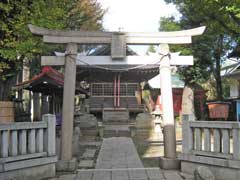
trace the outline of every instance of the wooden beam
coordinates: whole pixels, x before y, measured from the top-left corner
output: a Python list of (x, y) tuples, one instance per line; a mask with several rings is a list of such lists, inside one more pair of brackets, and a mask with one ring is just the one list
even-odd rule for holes
[[(135, 65), (150, 64), (148, 65), (155, 64), (160, 64), (160, 62), (161, 56), (128, 56), (122, 60), (112, 60), (111, 56), (77, 56), (77, 63), (76, 61), (77, 66), (98, 65), (100, 66), (105, 65)], [(41, 61), (41, 65), (44, 66), (63, 66), (65, 62), (65, 57), (63, 56), (42, 56)], [(170, 63), (172, 65), (193, 65), (193, 57), (191, 56), (172, 56)]]

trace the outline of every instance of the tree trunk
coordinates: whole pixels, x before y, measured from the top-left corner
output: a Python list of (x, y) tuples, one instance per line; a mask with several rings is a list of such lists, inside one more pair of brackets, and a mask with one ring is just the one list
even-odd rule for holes
[(222, 100), (223, 98), (222, 88), (221, 71), (221, 56), (223, 48), (223, 35), (220, 35), (218, 40), (217, 47), (215, 51), (214, 57), (216, 61), (216, 69), (215, 73), (216, 87), (217, 96), (217, 100)]
[(12, 76), (14, 77), (9, 78), (5, 81), (0, 81), (0, 101), (11, 101), (12, 99), (12, 89), (11, 91), (12, 85), (13, 87), (16, 83), (16, 76)]

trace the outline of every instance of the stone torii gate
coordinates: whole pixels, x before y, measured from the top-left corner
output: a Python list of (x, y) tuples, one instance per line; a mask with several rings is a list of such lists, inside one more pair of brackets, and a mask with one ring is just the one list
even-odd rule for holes
[[(172, 93), (171, 74), (170, 65), (193, 65), (193, 56), (173, 56), (171, 57), (168, 44), (188, 44), (192, 42), (192, 36), (202, 35), (206, 27), (201, 27), (193, 29), (180, 31), (170, 32), (142, 33), (118, 32), (102, 32), (98, 31), (94, 32), (74, 31), (66, 31), (50, 30), (30, 25), (29, 28), (32, 33), (36, 35), (43, 36), (43, 42), (48, 43), (67, 44), (65, 55), (61, 57), (57, 56), (43, 56), (41, 60), (41, 65), (60, 66), (65, 66), (63, 108), (62, 136), (61, 153), (61, 160), (64, 162), (71, 162), (72, 158), (72, 146), (73, 126), (74, 104), (74, 99), (76, 75), (76, 66), (97, 65), (132, 65), (155, 64), (159, 64), (160, 72), (162, 101), (163, 121), (164, 143), (164, 157), (162, 161), (162, 168), (175, 168), (176, 152), (176, 140), (174, 118)], [(111, 56), (81, 56), (77, 55), (77, 44), (111, 44)], [(154, 56), (126, 56), (126, 48), (128, 44), (147, 45), (160, 45), (159, 54)]]

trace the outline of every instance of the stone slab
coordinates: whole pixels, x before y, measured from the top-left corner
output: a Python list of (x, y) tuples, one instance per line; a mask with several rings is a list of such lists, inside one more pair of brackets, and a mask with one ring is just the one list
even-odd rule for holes
[(111, 171), (96, 171), (93, 173), (93, 177), (92, 180), (111, 180)]
[(87, 141), (81, 141), (78, 143), (82, 146), (93, 146), (97, 147), (101, 146), (102, 142), (98, 141), (91, 142)]
[(78, 170), (77, 177), (76, 175), (76, 180), (91, 180), (93, 176), (93, 172), (91, 169), (90, 171), (88, 170), (84, 171), (86, 170)]
[(94, 160), (81, 160), (78, 166), (78, 168), (93, 168), (94, 166)]
[(74, 158), (68, 161), (69, 160), (60, 160), (56, 163), (56, 167), (57, 171), (62, 171), (71, 172), (76, 170), (77, 163), (76, 158)]
[(121, 171), (112, 171), (112, 180), (114, 179), (115, 180), (129, 180), (128, 170), (127, 172), (127, 170), (123, 170)]
[(12, 179), (17, 180), (38, 180), (46, 178), (51, 178), (55, 177), (55, 171), (56, 171), (55, 167), (55, 163), (51, 164), (50, 164), (38, 166), (26, 168), (18, 169), (19, 170), (14, 170), (6, 172), (1, 172), (0, 175), (0, 180), (8, 180)]
[(4, 164), (4, 171), (8, 171), (20, 169), (26, 168), (30, 168), (35, 166), (39, 166), (47, 164), (55, 164), (56, 160), (57, 162), (57, 157), (55, 156), (51, 156), (53, 157), (44, 157), (33, 159), (28, 159), (19, 161), (9, 162)]
[(61, 175), (58, 180), (75, 180), (76, 174), (69, 174), (67, 175)]
[(101, 148), (99, 154), (96, 165), (96, 169), (102, 169), (115, 168), (119, 167), (119, 168), (123, 167), (136, 168), (143, 168), (143, 165), (139, 157), (136, 149), (131, 138), (123, 137), (115, 137), (111, 138), (103, 139), (103, 143)]
[(165, 171), (164, 174), (165, 179), (170, 180), (182, 180), (181, 176), (176, 172), (172, 171)]
[(87, 150), (83, 153), (82, 158), (94, 158), (96, 151), (96, 149), (85, 149)]
[(188, 174), (194, 174), (194, 170), (199, 166), (203, 166), (208, 168), (212, 171), (215, 176), (216, 179), (219, 180), (239, 180), (240, 175), (240, 171), (239, 169), (229, 168), (219, 167), (221, 166), (208, 165), (195, 162), (181, 161), (181, 171)]
[(147, 180), (148, 179), (147, 175), (145, 171), (145, 169), (132, 169), (134, 170), (130, 169), (128, 171), (129, 175), (129, 179), (132, 180)]
[[(76, 170), (78, 171), (77, 176), (75, 180), (161, 180), (165, 179), (162, 172), (159, 168), (123, 168), (121, 169), (98, 169), (88, 170), (90, 169), (84, 170)], [(175, 180), (173, 179), (167, 179), (170, 180)], [(170, 176), (169, 176), (170, 178), (172, 177)], [(174, 177), (176, 176), (171, 176)]]
[(181, 172), (180, 171), (180, 176), (184, 178), (182, 179), (190, 180), (194, 180), (194, 176), (193, 175)]
[(163, 179), (164, 178), (163, 173), (158, 169), (160, 168), (155, 168), (157, 169), (147, 169), (146, 171), (147, 175), (150, 180), (156, 180)]

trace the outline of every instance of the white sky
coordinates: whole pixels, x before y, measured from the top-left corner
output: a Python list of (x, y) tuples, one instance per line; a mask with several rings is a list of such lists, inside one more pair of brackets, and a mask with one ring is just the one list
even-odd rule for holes
[(158, 30), (160, 17), (174, 15), (179, 17), (179, 14), (176, 9), (173, 5), (168, 5), (162, 0), (98, 0), (102, 5), (103, 8), (108, 10), (104, 18), (103, 24), (105, 29), (109, 31), (119, 31), (119, 28), (121, 28), (121, 31), (142, 32), (157, 32)]

